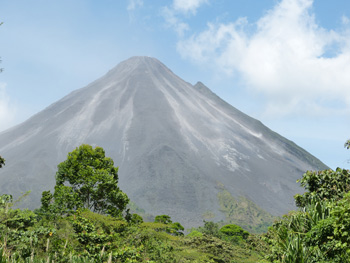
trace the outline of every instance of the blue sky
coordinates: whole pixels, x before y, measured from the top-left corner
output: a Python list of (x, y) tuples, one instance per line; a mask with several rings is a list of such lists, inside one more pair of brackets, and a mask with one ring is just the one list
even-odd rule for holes
[(32, 0), (0, 0), (0, 21), (5, 22), (0, 28), (0, 54), (4, 70), (0, 75), (0, 132), (23, 121), (74, 90), (85, 86), (101, 76), (120, 62), (132, 56), (141, 55), (156, 57), (166, 65), (176, 74), (192, 84), (201, 81), (218, 95), (238, 109), (261, 121), (270, 128), (298, 144), (332, 168), (340, 167), (349, 168), (350, 151), (343, 148), (344, 143), (350, 136), (350, 1), (346, 0), (179, 0), (99, 0), (62, 0), (58, 1)]

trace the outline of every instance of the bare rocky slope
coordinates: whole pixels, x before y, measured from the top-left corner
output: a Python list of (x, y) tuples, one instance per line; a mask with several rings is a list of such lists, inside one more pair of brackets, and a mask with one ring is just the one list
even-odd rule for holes
[(81, 89), (76, 90), (19, 125), (0, 133), (0, 155), (6, 159), (6, 166), (0, 170), (0, 193), (10, 193), (17, 195), (28, 190), (32, 191), (25, 205), (31, 208), (39, 206), (42, 191), (52, 189), (55, 183), (56, 166), (67, 157), (67, 153), (84, 143), (103, 147), (119, 168), (119, 185), (137, 205), (153, 215), (166, 214), (187, 226), (200, 225), (205, 215), (210, 214), (211, 220), (224, 220), (225, 216), (218, 200), (218, 194), (224, 190), (234, 197), (244, 197), (274, 215), (280, 215), (294, 208), (293, 195), (301, 190), (295, 181), (307, 170), (315, 170), (327, 168), (322, 162), (292, 142), (272, 131), (261, 123), (236, 109), (218, 97), (200, 82), (193, 86), (172, 73), (169, 69), (155, 58), (145, 57), (132, 57), (118, 65), (101, 78)]

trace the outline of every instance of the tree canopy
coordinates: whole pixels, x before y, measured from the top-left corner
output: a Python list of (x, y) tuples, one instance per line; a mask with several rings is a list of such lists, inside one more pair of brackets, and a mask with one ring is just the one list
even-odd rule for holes
[(331, 201), (336, 201), (344, 197), (344, 194), (350, 191), (350, 171), (345, 169), (337, 168), (335, 171), (330, 169), (322, 171), (308, 171), (304, 174), (302, 178), (297, 181), (307, 190), (303, 195), (297, 194), (294, 198), (298, 207), (304, 207), (311, 202), (316, 201), (328, 200)]
[(166, 215), (158, 215), (157, 217), (156, 215), (154, 222), (164, 224), (168, 226), (165, 231), (170, 234), (177, 236), (181, 235), (185, 235), (183, 233), (184, 228), (179, 222), (175, 222), (173, 223), (170, 216)]
[(350, 170), (338, 168), (336, 170), (312, 171), (307, 171), (299, 181), (307, 192), (295, 196), (296, 203), (299, 208), (299, 211), (293, 211), (286, 215), (280, 220), (275, 222), (267, 234), (267, 240), (272, 249), (268, 257), (271, 262), (350, 262), (350, 249), (349, 251), (350, 237), (349, 233), (350, 225)]
[(344, 145), (345, 148), (350, 149), (350, 139), (346, 141)]
[(247, 239), (248, 235), (249, 237), (249, 232), (246, 231), (241, 227), (237, 225), (233, 224), (229, 224), (224, 226), (220, 229), (220, 232), (226, 236), (230, 237), (234, 237), (240, 239)]
[(0, 156), (0, 167), (1, 169), (4, 164), (5, 166), (5, 159)]
[(114, 163), (112, 159), (105, 156), (105, 151), (100, 147), (93, 148), (89, 145), (84, 144), (68, 154), (67, 159), (58, 165), (58, 170), (56, 174), (56, 184), (53, 196), (49, 190), (42, 193), (42, 209), (56, 209), (64, 212), (73, 211), (82, 207), (101, 214), (108, 214), (116, 217), (121, 216), (129, 201), (127, 195), (120, 190), (118, 186), (118, 168), (114, 167)]

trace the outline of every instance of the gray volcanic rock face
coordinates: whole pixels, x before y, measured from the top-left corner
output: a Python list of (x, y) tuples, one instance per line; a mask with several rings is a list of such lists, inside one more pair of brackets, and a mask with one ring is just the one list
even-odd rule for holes
[(258, 121), (242, 113), (219, 98), (200, 82), (193, 86), (178, 77), (156, 59), (147, 57), (134, 57), (121, 63), (104, 76), (86, 87), (73, 92), (21, 124), (6, 131), (0, 133), (0, 153), (6, 160), (6, 166), (0, 170), (0, 193), (11, 193), (17, 195), (28, 190), (32, 190), (27, 205), (32, 208), (39, 206), (42, 191), (52, 189), (55, 183), (54, 178), (57, 164), (66, 159), (67, 153), (84, 143), (103, 147), (106, 151), (107, 156), (111, 157), (119, 168), (119, 185), (137, 205), (153, 215), (166, 214), (187, 226), (201, 224), (203, 213), (209, 211), (215, 214), (214, 220), (224, 219), (224, 215), (220, 212), (217, 195), (220, 190), (218, 185), (222, 185), (234, 196), (244, 196), (275, 216), (294, 208), (293, 195), (301, 190), (295, 181), (307, 170), (326, 169), (325, 165), (292, 142), (275, 133)]

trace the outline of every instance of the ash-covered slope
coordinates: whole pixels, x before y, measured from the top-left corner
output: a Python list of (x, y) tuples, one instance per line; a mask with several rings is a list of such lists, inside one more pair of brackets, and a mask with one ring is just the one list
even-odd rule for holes
[(53, 188), (55, 182), (54, 178), (57, 164), (64, 160), (68, 152), (83, 143), (102, 146), (119, 167), (120, 188), (140, 207), (152, 214), (166, 214), (188, 226), (203, 222), (202, 214), (209, 212), (215, 216), (213, 220), (225, 219), (220, 209), (217, 196), (223, 187), (234, 196), (244, 196), (275, 216), (286, 212), (294, 207), (292, 195), (300, 191), (296, 181), (306, 170), (327, 168), (320, 161), (293, 143), (272, 131), (258, 121), (242, 113), (219, 98), (201, 83), (192, 85), (182, 80), (156, 59), (147, 57), (134, 57), (121, 63), (102, 77), (86, 87), (73, 92), (21, 124), (0, 134), (0, 153), (6, 160), (6, 166), (0, 170), (0, 193), (18, 193), (32, 190), (28, 205), (39, 206), (42, 191)]

